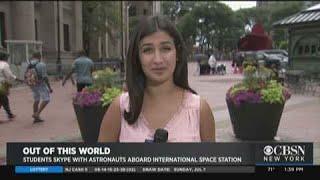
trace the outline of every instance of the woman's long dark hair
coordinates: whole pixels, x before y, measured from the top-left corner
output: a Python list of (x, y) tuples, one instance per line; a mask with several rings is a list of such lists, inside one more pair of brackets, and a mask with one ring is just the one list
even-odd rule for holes
[(177, 54), (177, 61), (176, 66), (174, 72), (174, 84), (182, 88), (190, 91), (195, 94), (197, 93), (189, 87), (188, 78), (188, 73), (187, 66), (188, 58), (186, 50), (185, 44), (181, 35), (172, 23), (164, 17), (158, 16), (151, 17), (142, 17), (139, 23), (134, 32), (131, 40), (129, 46), (127, 57), (126, 81), (128, 89), (129, 97), (129, 112), (125, 111), (124, 116), (125, 120), (130, 124), (134, 124), (140, 114), (143, 102), (144, 93), (145, 85), (145, 75), (142, 69), (139, 57), (139, 44), (142, 39), (146, 36), (158, 31), (163, 31), (169, 34), (173, 38)]

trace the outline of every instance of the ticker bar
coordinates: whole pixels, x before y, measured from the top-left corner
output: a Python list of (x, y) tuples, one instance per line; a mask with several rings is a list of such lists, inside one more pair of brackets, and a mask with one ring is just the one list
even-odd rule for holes
[(255, 167), (253, 166), (65, 166), (64, 169), (64, 173), (254, 173), (255, 171)]

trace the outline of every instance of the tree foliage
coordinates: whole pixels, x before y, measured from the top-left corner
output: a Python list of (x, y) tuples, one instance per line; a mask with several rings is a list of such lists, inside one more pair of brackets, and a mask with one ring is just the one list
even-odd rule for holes
[[(303, 2), (295, 1), (297, 2), (293, 2), (286, 4), (288, 5), (277, 6), (273, 7), (273, 9), (271, 15), (271, 22), (273, 23), (282, 19), (286, 17), (288, 17), (297, 13), (302, 10), (303, 6)], [(287, 41), (287, 34), (285, 29), (274, 29), (273, 38), (276, 48), (285, 49), (286, 51), (288, 42)]]
[(299, 1), (287, 1), (285, 2), (277, 2), (273, 3), (269, 6), (265, 7), (257, 8), (239, 9), (236, 13), (241, 19), (244, 26), (249, 25), (252, 29), (252, 26), (256, 23), (261, 23), (268, 34), (271, 34), (271, 31), (273, 31), (273, 36), (272, 38), (274, 42), (275, 47), (273, 48), (279, 48), (281, 42), (286, 40), (287, 39), (286, 34), (286, 30), (284, 29), (274, 29), (271, 25), (277, 21), (292, 15), (299, 12), (300, 11), (304, 8), (303, 2)]
[[(194, 2), (193, 7), (185, 7), (190, 11), (185, 11), (185, 13), (179, 20), (177, 24), (178, 28), (182, 34), (185, 39), (193, 38), (193, 42), (198, 41), (200, 45), (201, 49), (211, 49), (214, 47), (221, 49), (228, 43), (232, 44), (234, 39), (232, 35), (230, 36), (235, 29), (234, 25), (237, 25), (235, 18), (232, 11), (229, 7), (224, 4), (217, 2), (199, 2), (195, 3)], [(193, 5), (190, 2), (189, 6)]]
[(109, 1), (83, 1), (83, 35), (85, 47), (86, 48), (88, 54), (89, 49), (89, 45), (93, 38), (91, 37), (98, 36), (103, 36), (107, 33), (109, 36), (112, 42), (115, 42), (115, 38), (116, 34), (114, 33), (113, 29), (118, 29), (119, 31), (120, 21), (120, 4), (119, 2)]
[(298, 1), (278, 2), (273, 3), (269, 6), (257, 8), (255, 7), (242, 9), (235, 11), (233, 11), (226, 5), (217, 1), (164, 1), (162, 4), (163, 13), (171, 18), (172, 21), (176, 23), (178, 28), (185, 40), (189, 43), (195, 44), (195, 42), (199, 42), (201, 49), (208, 49), (215, 48), (221, 51), (223, 49), (234, 49), (237, 45), (239, 39), (246, 34), (251, 32), (253, 25), (257, 23), (261, 23), (265, 29), (266, 33), (271, 34), (272, 31), (274, 43), (277, 47), (287, 39), (285, 30), (275, 29), (272, 26), (273, 23), (279, 20), (294, 14), (300, 11), (304, 8), (303, 3)]

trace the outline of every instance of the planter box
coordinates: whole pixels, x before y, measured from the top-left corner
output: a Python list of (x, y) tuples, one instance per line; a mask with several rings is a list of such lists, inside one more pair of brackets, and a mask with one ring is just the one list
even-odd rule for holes
[(266, 103), (252, 104), (246, 103), (248, 104), (242, 104), (238, 107), (231, 101), (227, 100), (227, 104), (232, 125), (235, 136), (240, 139), (247, 140), (273, 140), (277, 133), (278, 128), (281, 117), (283, 112), (284, 104), (272, 104)]
[(100, 128), (101, 123), (103, 119), (105, 113), (108, 107), (109, 106), (103, 107), (100, 105), (89, 107), (81, 107), (77, 104), (73, 104), (74, 110), (76, 114), (77, 119), (81, 134), (82, 138), (85, 143), (96, 143), (98, 139)]

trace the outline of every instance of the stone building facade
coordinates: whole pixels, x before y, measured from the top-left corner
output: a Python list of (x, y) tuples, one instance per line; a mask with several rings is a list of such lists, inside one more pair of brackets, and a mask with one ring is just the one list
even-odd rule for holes
[[(82, 1), (0, 1), (0, 33), (1, 31), (0, 40), (0, 48), (7, 49), (6, 40), (13, 41), (42, 41), (42, 52), (45, 62), (50, 65), (50, 64), (54, 65), (58, 58), (58, 36), (60, 36), (60, 51), (62, 64), (70, 64), (75, 56), (75, 53), (83, 48), (82, 35)], [(58, 31), (58, 20), (60, 23), (60, 34)]]
[(120, 25), (122, 29), (118, 34), (115, 32), (119, 31), (116, 27), (112, 30), (117, 34), (115, 42), (112, 42), (107, 34), (101, 37), (95, 37), (95, 44), (90, 44), (90, 55), (93, 59), (108, 58), (112, 58), (110, 59), (117, 58), (125, 58), (126, 54), (129, 44), (129, 31), (134, 27), (131, 27), (129, 21), (133, 18), (137, 19), (142, 16), (149, 16), (157, 14), (160, 14), (161, 7), (161, 1), (116, 1), (113, 3), (120, 3), (120, 8), (122, 12), (120, 12), (119, 16), (122, 16), (122, 26)]

